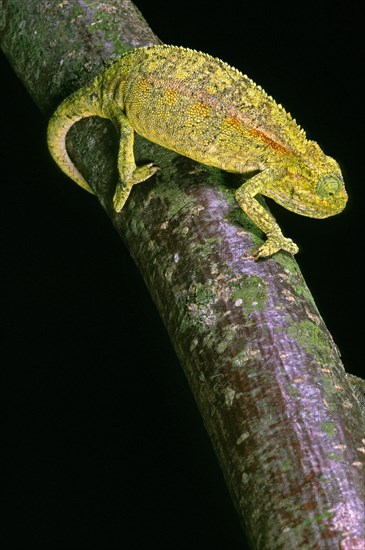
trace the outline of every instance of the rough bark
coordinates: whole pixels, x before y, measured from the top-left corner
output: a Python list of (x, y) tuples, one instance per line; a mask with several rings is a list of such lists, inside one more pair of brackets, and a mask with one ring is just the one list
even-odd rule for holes
[[(294, 259), (283, 252), (266, 261), (254, 262), (249, 252), (263, 237), (238, 208), (233, 198), (235, 178), (200, 165), (138, 138), (135, 152), (139, 161), (152, 160), (162, 168), (157, 176), (135, 188), (121, 214), (114, 213), (111, 201), (116, 179), (115, 159), (117, 143), (114, 129), (105, 120), (84, 120), (71, 130), (68, 145), (73, 158), (92, 186), (139, 268), (164, 321), (190, 384), (216, 452), (244, 528), (254, 548), (274, 550), (284, 548), (348, 549), (365, 548), (364, 422), (359, 399), (349, 385), (335, 345), (323, 322)], [(103, 3), (92, 0), (71, 2), (3, 0), (0, 24), (2, 48), (40, 109), (48, 116), (62, 98), (89, 80), (120, 53), (130, 48), (159, 42), (132, 3), (127, 0), (115, 0)]]

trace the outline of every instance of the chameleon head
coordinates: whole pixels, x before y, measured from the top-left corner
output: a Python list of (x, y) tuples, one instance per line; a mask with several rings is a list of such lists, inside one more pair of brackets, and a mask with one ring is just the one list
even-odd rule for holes
[(339, 165), (334, 159), (325, 155), (317, 146), (321, 154), (312, 155), (305, 161), (296, 161), (288, 164), (287, 168), (280, 179), (280, 186), (267, 194), (272, 198), (287, 209), (298, 214), (314, 218), (326, 218), (340, 213), (345, 207), (348, 199)]

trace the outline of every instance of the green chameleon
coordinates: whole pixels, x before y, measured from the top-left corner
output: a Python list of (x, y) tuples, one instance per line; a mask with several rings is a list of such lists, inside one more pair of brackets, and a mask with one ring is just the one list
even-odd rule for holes
[(324, 154), (316, 142), (307, 140), (305, 133), (287, 112), (249, 78), (222, 61), (203, 53), (181, 47), (161, 45), (136, 49), (120, 57), (89, 85), (82, 88), (63, 101), (50, 120), (48, 128), (48, 143), (51, 154), (64, 172), (80, 186), (92, 192), (87, 182), (71, 161), (67, 153), (65, 141), (69, 128), (81, 118), (96, 116), (111, 119), (119, 131), (120, 139), (118, 162), (120, 181), (117, 185), (113, 200), (115, 209), (118, 213), (123, 207), (133, 186), (151, 177), (159, 168), (151, 163), (136, 167), (133, 149), (134, 131), (153, 142), (204, 164), (244, 176), (246, 181), (236, 190), (235, 197), (241, 208), (266, 235), (267, 239), (254, 255), (255, 259), (272, 255), (282, 249), (294, 255), (299, 249), (292, 240), (284, 237), (279, 226), (269, 212), (260, 205), (254, 196), (261, 194), (269, 197), (289, 210), (314, 218), (324, 218), (341, 212), (346, 205), (347, 197), (340, 169), (335, 160)]

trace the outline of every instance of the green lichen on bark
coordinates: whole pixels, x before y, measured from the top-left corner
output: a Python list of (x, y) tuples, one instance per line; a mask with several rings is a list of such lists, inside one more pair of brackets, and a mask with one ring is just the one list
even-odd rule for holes
[(322, 327), (311, 320), (307, 319), (304, 319), (288, 327), (287, 332), (290, 337), (294, 338), (301, 347), (308, 353), (319, 355), (325, 360), (326, 355), (329, 355), (328, 341), (323, 331)]
[(248, 313), (254, 311), (263, 311), (268, 297), (266, 290), (266, 286), (259, 276), (255, 275), (251, 275), (244, 278), (233, 292), (232, 298), (236, 306), (242, 305)]

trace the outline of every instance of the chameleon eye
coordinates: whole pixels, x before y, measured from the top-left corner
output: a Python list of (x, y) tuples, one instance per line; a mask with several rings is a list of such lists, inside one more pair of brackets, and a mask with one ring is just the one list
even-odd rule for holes
[(341, 186), (341, 182), (339, 178), (330, 174), (329, 176), (325, 176), (321, 178), (317, 186), (316, 192), (319, 196), (323, 198), (327, 198), (336, 195), (340, 190)]

